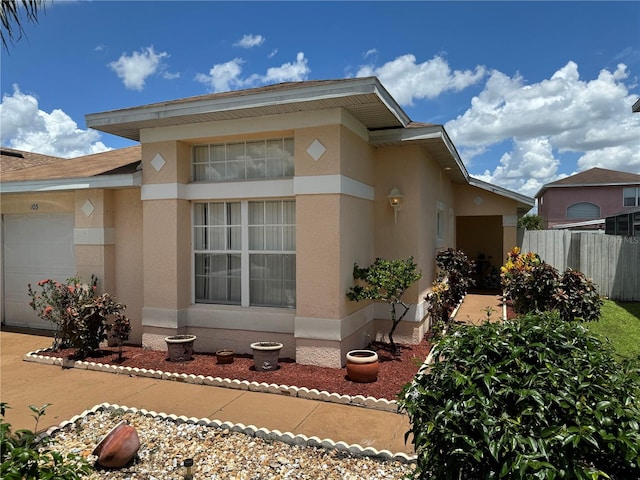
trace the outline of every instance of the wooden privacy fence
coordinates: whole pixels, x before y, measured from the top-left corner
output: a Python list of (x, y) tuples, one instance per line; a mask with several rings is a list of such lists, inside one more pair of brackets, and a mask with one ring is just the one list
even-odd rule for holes
[(523, 252), (535, 252), (546, 262), (562, 272), (568, 268), (582, 272), (596, 284), (601, 295), (617, 301), (640, 301), (640, 237), (609, 235), (590, 232), (573, 232), (564, 230), (525, 231), (521, 248)]

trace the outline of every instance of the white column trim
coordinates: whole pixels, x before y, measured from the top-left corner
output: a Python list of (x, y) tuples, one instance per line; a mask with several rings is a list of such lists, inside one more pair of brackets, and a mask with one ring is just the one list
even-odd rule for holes
[(294, 191), (295, 195), (328, 194), (344, 194), (368, 200), (373, 201), (375, 197), (375, 192), (373, 187), (343, 175), (319, 175), (317, 176), (299, 176), (294, 178)]

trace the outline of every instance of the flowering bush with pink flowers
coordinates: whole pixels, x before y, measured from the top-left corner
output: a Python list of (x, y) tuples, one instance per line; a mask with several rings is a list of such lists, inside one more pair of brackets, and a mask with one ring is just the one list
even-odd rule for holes
[(66, 284), (50, 279), (41, 280), (37, 284), (41, 291), (36, 292), (29, 283), (28, 288), (28, 293), (31, 298), (30, 305), (42, 319), (51, 321), (56, 327), (54, 348), (77, 348), (76, 357), (83, 358), (99, 349), (99, 344), (107, 338), (107, 332), (111, 331), (120, 346), (129, 338), (130, 326), (129, 319), (124, 315), (125, 305), (118, 303), (114, 297), (107, 293), (97, 295), (97, 278), (93, 275), (91, 281), (88, 285), (77, 277), (68, 279)]

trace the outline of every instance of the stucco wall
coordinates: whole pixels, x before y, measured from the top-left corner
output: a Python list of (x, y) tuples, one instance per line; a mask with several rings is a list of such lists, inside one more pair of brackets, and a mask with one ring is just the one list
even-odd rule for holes
[[(19, 214), (23, 215), (36, 214), (59, 213), (74, 213), (75, 203), (74, 192), (64, 192), (34, 192), (14, 194), (2, 194), (0, 197), (0, 212), (3, 214)], [(32, 208), (33, 205), (37, 205), (37, 209)]]
[(545, 219), (545, 227), (548, 228), (554, 225), (565, 223), (572, 221), (589, 220), (590, 219), (567, 219), (567, 208), (574, 204), (582, 202), (588, 202), (600, 206), (600, 218), (615, 214), (624, 209), (623, 200), (623, 187), (617, 186), (602, 186), (600, 187), (575, 187), (549, 188), (542, 197), (539, 207), (539, 214)]
[(142, 315), (144, 280), (143, 269), (142, 218), (142, 203), (140, 197), (140, 189), (136, 188), (115, 190), (113, 196), (115, 236), (115, 282), (116, 288), (114, 292), (119, 302), (124, 303), (127, 307), (125, 312), (131, 322), (132, 329), (129, 342), (138, 344), (142, 342)]

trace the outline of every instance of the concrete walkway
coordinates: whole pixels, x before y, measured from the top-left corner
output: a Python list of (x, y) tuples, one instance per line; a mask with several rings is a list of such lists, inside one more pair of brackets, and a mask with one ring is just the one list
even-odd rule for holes
[(501, 295), (486, 293), (488, 294), (473, 293), (475, 294), (467, 294), (454, 317), (456, 321), (477, 325), (481, 324), (487, 320), (494, 322), (502, 320), (503, 316), (503, 304)]
[(99, 404), (107, 403), (164, 413), (236, 423), (333, 440), (396, 453), (413, 454), (412, 444), (404, 444), (404, 434), (409, 428), (408, 418), (404, 415), (365, 408), (270, 394), (214, 387), (77, 369), (63, 369), (59, 367), (22, 361), (23, 354), (50, 346), (52, 340), (48, 337), (2, 331), (0, 335), (0, 399), (12, 407), (6, 411), (5, 420), (12, 425), (14, 431), (21, 428), (34, 429), (34, 420), (28, 406), (51, 404), (38, 426), (38, 430), (57, 425)]

